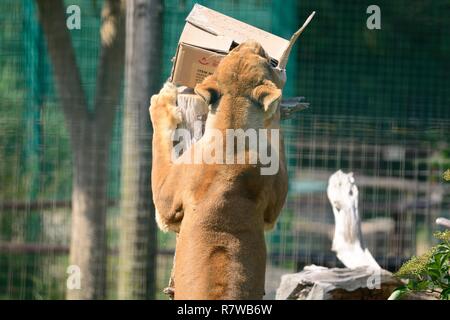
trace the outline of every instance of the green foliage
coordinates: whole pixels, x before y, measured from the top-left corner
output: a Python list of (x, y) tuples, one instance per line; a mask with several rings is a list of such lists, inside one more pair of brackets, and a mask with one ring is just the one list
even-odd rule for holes
[(448, 169), (444, 172), (443, 176), (444, 180), (449, 181), (450, 181), (450, 169)]
[(392, 300), (400, 299), (405, 294), (409, 292), (420, 291), (438, 292), (442, 300), (449, 300), (450, 296), (450, 230), (446, 230), (448, 231), (435, 233), (434, 236), (441, 241), (437, 246), (433, 247), (426, 253), (418, 257), (413, 257), (403, 265), (395, 275), (400, 278), (408, 280), (407, 284), (396, 289), (389, 299)]

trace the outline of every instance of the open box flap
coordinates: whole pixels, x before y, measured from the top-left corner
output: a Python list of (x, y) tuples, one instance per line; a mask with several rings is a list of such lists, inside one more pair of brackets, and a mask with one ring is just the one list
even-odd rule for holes
[(300, 35), (305, 29), (315, 15), (315, 11), (310, 14), (310, 15), (306, 20), (300, 29), (294, 33), (289, 42), (289, 44), (285, 51), (283, 53), (280, 59), (279, 58), (279, 63), (278, 67), (281, 69), (285, 69), (285, 68), (287, 64), (290, 53), (293, 46)]
[[(195, 4), (192, 10), (186, 19), (188, 25), (190, 24), (203, 31), (204, 37), (219, 37), (207, 48), (218, 50), (215, 46), (220, 46), (222, 41), (231, 40), (239, 44), (248, 40), (254, 40), (260, 43), (271, 58), (279, 61), (289, 46), (289, 41), (265, 31), (205, 7)], [(220, 49), (224, 47), (222, 45)]]
[(192, 45), (206, 49), (210, 49), (221, 52), (228, 53), (233, 42), (231, 38), (221, 35), (215, 35), (204, 30), (190, 23), (186, 23), (179, 41), (180, 43), (184, 43)]

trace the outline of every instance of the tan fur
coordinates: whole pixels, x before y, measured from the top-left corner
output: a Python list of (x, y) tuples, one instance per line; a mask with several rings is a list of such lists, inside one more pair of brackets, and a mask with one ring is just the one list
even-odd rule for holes
[(282, 83), (270, 67), (266, 54), (260, 45), (254, 42), (247, 42), (238, 46), (223, 59), (214, 73), (195, 88), (195, 92), (211, 104), (207, 120), (205, 135), (174, 163), (170, 162), (171, 134), (181, 120), (175, 106), (176, 90), (172, 84), (166, 84), (159, 94), (152, 97), (150, 111), (154, 129), (153, 148), (152, 188), (158, 223), (163, 230), (170, 230), (178, 233), (174, 271), (175, 299), (261, 299), (264, 294), (264, 285), (266, 258), (264, 230), (273, 227), (285, 201), (287, 190), (287, 178), (282, 137), (280, 133), (280, 167), (277, 175), (261, 176), (259, 165), (243, 164), (182, 164), (182, 160), (200, 146), (210, 143), (208, 130), (215, 129), (224, 130), (230, 128), (279, 128), (279, 111), (278, 102), (281, 96)]

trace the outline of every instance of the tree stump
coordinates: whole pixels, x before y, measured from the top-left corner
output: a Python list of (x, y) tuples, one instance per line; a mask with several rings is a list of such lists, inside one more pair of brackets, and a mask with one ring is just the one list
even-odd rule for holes
[(338, 258), (347, 268), (354, 268), (362, 266), (370, 266), (374, 268), (381, 268), (364, 245), (361, 229), (361, 224), (358, 209), (358, 191), (352, 171), (347, 174), (339, 170), (330, 176), (327, 190), (327, 194), (332, 207), (335, 220), (335, 231), (331, 250), (335, 251)]

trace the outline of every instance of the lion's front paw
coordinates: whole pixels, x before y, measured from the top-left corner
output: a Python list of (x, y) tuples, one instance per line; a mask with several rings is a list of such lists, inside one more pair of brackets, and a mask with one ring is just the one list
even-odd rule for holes
[(177, 94), (177, 88), (174, 84), (170, 82), (166, 82), (161, 90), (160, 89), (159, 96), (164, 98), (168, 100), (171, 103), (175, 105), (176, 104)]
[(169, 129), (175, 129), (182, 120), (182, 114), (180, 110), (176, 105), (177, 97), (177, 89), (175, 85), (169, 82), (166, 82), (163, 87), (158, 94), (151, 97), (151, 103), (149, 109), (152, 123), (154, 127), (165, 127)]

